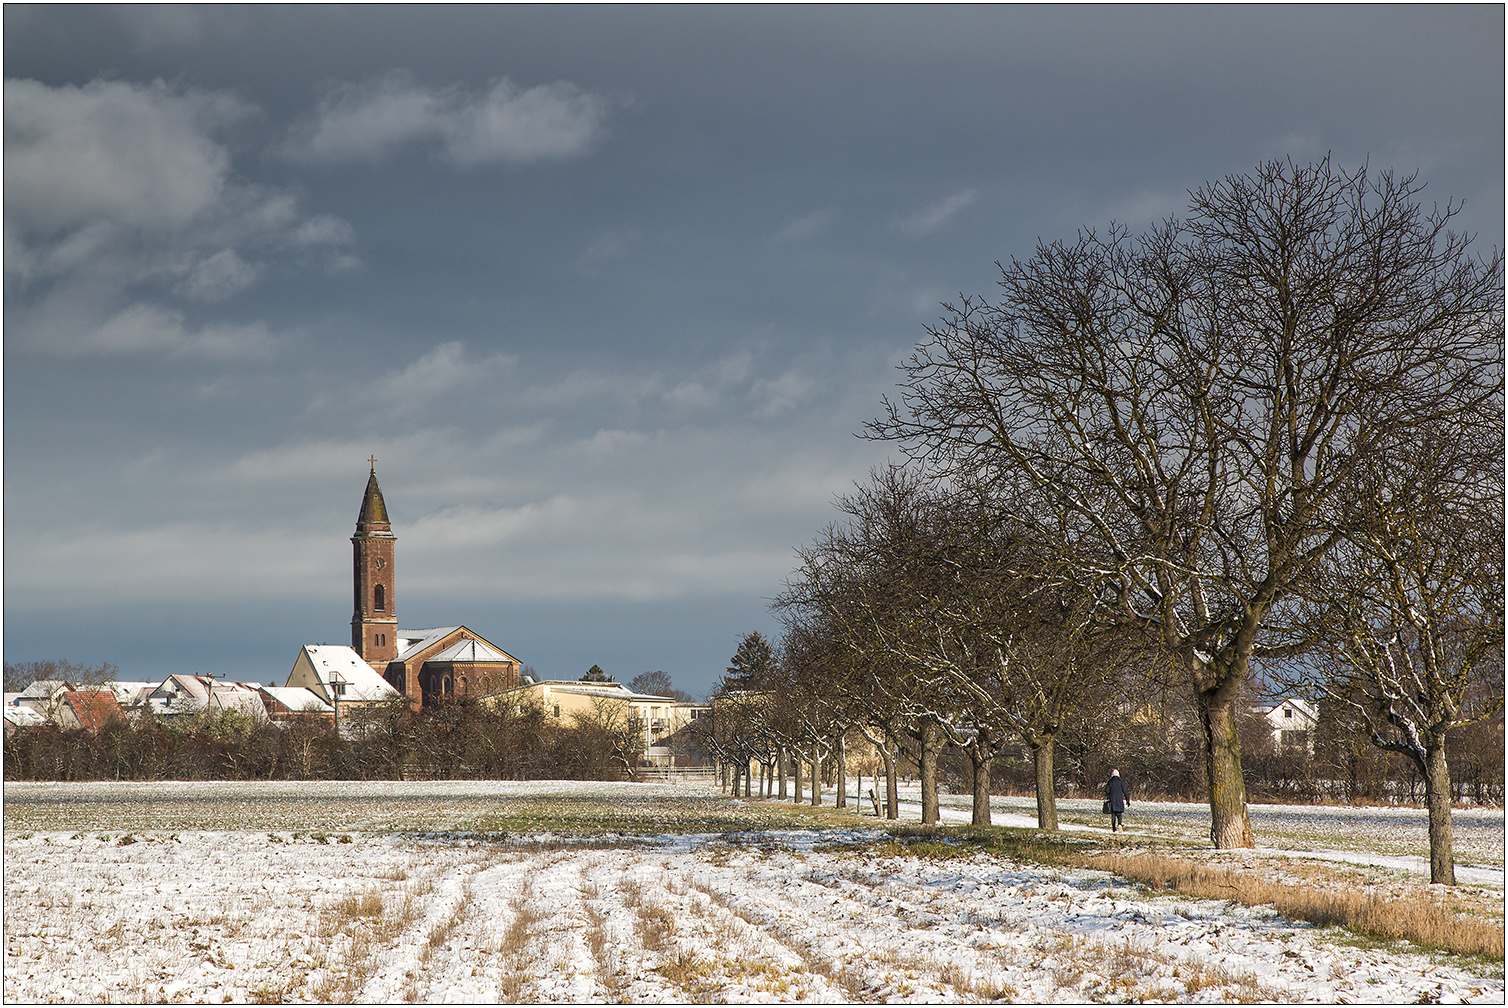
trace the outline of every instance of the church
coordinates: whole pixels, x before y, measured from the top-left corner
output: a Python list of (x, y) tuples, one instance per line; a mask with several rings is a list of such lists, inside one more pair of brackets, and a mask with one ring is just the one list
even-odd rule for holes
[(445, 626), (422, 629), (400, 629), (396, 614), (395, 537), (375, 471), (374, 458), (353, 537), (353, 575), (354, 609), (351, 624), (351, 649), (416, 709), (446, 701), (475, 698), (519, 686), (520, 662), (463, 625)]

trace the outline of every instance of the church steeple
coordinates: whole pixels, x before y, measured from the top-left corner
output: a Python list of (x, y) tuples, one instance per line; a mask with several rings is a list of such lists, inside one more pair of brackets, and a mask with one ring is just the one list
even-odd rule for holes
[(391, 533), (391, 528), (382, 493), (375, 474), (375, 463), (373, 462), (357, 523), (357, 531), (381, 531)]
[(352, 620), (352, 647), (380, 674), (384, 672), (388, 663), (397, 657), (397, 622), (395, 614), (394, 537), (381, 490), (375, 474), (375, 457), (371, 457), (370, 473), (355, 531), (352, 537), (354, 610)]

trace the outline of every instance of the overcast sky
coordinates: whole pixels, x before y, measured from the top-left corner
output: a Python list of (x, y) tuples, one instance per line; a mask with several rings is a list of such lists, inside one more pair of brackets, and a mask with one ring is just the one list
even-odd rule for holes
[(192, 671), (282, 683), (303, 643), (349, 643), (351, 536), (372, 454), (398, 538), (396, 612), (404, 628), (463, 623), (548, 677), (578, 677), (595, 663), (622, 681), (655, 669), (699, 695), (715, 684), (744, 633), (779, 634), (769, 606), (801, 545), (834, 517), (830, 501), (888, 458), (889, 447), (856, 438), (944, 298), (991, 290), (996, 262), (1115, 219), (1137, 229), (1184, 207), (1188, 189), (1280, 156), (1419, 171), (1433, 200), (1466, 199), (1460, 221), (1487, 250), (1504, 242), (1504, 12), (1502, 6), (1284, 7), (35, 7), (5, 5), (4, 658), (117, 662), (125, 679)]

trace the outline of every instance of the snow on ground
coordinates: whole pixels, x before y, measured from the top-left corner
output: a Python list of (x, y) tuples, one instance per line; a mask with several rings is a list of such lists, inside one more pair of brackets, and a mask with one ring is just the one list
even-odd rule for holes
[[(1502, 970), (1398, 949), (1362, 948), (1343, 935), (1223, 902), (1150, 895), (1101, 873), (1020, 865), (985, 855), (946, 861), (844, 848), (884, 834), (858, 826), (822, 831), (779, 824), (768, 803), (726, 800), (712, 790), (673, 786), (378, 782), (374, 784), (5, 786), (5, 1001), (689, 1002), (694, 1001), (1140, 1001), (1503, 1002)], [(747, 815), (747, 829), (569, 838), (560, 834), (445, 832), (487, 806), (525, 807), (526, 800), (617, 803), (653, 810), (673, 829), (712, 810), (731, 821)], [(394, 830), (400, 817), (421, 828)], [(235, 825), (202, 829), (221, 817)]]
[[(1255, 854), (1387, 867), (1427, 879), (1429, 874), (1427, 818), (1422, 809), (1402, 807), (1354, 807), (1252, 804), (1247, 808), (1257, 843)], [(1504, 890), (1504, 812), (1500, 808), (1453, 809), (1454, 841), (1457, 882)], [(1124, 818), (1128, 838), (1207, 839), (1211, 821), (1207, 804), (1133, 801)], [(1100, 799), (1058, 799), (1061, 830), (1106, 832), (1109, 818), (1100, 813)], [(1036, 827), (1035, 797), (995, 797), (991, 800), (992, 824), (1028, 828)], [(969, 796), (945, 794), (939, 796), (939, 818), (946, 823), (970, 823), (973, 807)], [(920, 788), (915, 784), (901, 789), (901, 818), (920, 818)]]

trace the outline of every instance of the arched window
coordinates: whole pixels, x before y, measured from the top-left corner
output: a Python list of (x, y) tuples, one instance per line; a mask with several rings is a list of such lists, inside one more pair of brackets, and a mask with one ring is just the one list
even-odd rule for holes
[(374, 611), (385, 611), (385, 590), (383, 585), (379, 584), (374, 587)]

